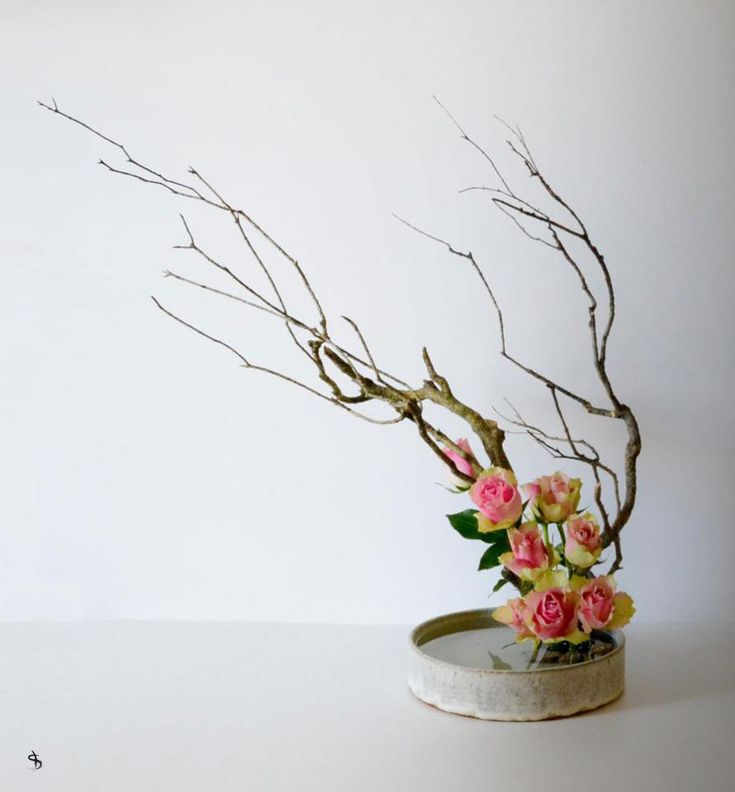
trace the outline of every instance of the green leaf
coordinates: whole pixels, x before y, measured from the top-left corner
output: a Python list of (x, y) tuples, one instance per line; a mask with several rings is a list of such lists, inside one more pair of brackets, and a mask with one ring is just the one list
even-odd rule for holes
[(505, 578), (501, 578), (495, 585), (492, 590), (492, 592), (496, 592), (498, 591), (504, 586), (510, 582), (509, 580)]
[(491, 545), (482, 556), (478, 567), (478, 571), (492, 568), (501, 564), (499, 557), (510, 550), (510, 546), (505, 532), (502, 532), (504, 536), (504, 541), (499, 541)]
[(495, 544), (504, 538), (507, 542), (506, 530), (484, 533), (479, 532), (476, 516), (477, 511), (470, 509), (458, 513), (447, 515), (452, 527), (462, 536), (467, 539), (478, 540), (491, 544)]

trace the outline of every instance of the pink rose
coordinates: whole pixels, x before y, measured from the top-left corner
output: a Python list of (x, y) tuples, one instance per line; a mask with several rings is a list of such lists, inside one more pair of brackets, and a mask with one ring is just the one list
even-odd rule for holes
[(626, 625), (635, 612), (632, 598), (623, 592), (616, 593), (615, 582), (611, 576), (601, 576), (591, 580), (579, 589), (579, 617), (583, 631), (588, 634), (594, 629), (617, 629)]
[[(472, 465), (468, 460), (464, 458), (457, 452), (449, 448), (444, 448), (443, 452), (454, 464), (457, 470), (465, 475), (474, 477), (474, 473)], [(456, 441), (456, 445), (471, 457), (475, 457), (466, 438), (461, 438)], [(460, 480), (463, 486), (465, 484), (464, 480)]]
[(610, 578), (605, 575), (592, 580), (579, 590), (579, 616), (584, 632), (590, 633), (592, 629), (604, 629), (611, 620), (614, 608), (614, 599), (615, 587)]
[(549, 554), (538, 526), (533, 521), (522, 524), (518, 529), (507, 529), (512, 552), (501, 555), (499, 560), (509, 569), (517, 575), (525, 579), (532, 579), (534, 571), (549, 568)]
[(517, 634), (517, 639), (521, 640), (534, 637), (527, 624), (528, 615), (526, 603), (520, 598), (508, 600), (505, 606), (501, 606), (493, 611), (493, 618), (498, 621), (511, 627)]
[(566, 592), (560, 588), (552, 588), (544, 591), (534, 591), (528, 594), (525, 599), (527, 610), (527, 623), (536, 637), (542, 640), (559, 639), (575, 633), (577, 629), (577, 595), (573, 592)]
[(577, 567), (586, 568), (595, 563), (599, 557), (602, 549), (602, 540), (599, 527), (593, 515), (589, 513), (581, 515), (571, 515), (567, 521), (567, 534), (564, 551), (567, 559)]
[(470, 497), (479, 509), (478, 522), (478, 529), (481, 533), (508, 528), (516, 522), (521, 515), (523, 506), (515, 477), (511, 470), (495, 467), (482, 472), (470, 489)]
[(569, 516), (575, 512), (579, 502), (581, 485), (581, 479), (571, 479), (563, 473), (557, 471), (551, 476), (543, 476), (524, 486), (524, 492), (530, 503), (533, 513), (546, 523), (563, 523)]

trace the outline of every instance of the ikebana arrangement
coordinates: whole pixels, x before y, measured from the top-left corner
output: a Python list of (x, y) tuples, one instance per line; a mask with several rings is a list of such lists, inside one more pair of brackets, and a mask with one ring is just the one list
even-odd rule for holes
[[(617, 394), (608, 371), (608, 345), (615, 318), (615, 294), (609, 267), (580, 216), (541, 172), (520, 129), (505, 124), (509, 149), (535, 187), (537, 198), (521, 196), (487, 150), (471, 137), (437, 100), (465, 143), (477, 151), (493, 182), (465, 189), (481, 191), (530, 240), (558, 256), (576, 280), (585, 300), (592, 366), (604, 394), (602, 403), (555, 380), (552, 373), (531, 367), (509, 349), (507, 321), (487, 274), (475, 254), (401, 219), (397, 219), (471, 268), (498, 321), (500, 355), (540, 384), (553, 405), (559, 426), (549, 429), (527, 422), (514, 407), (512, 416), (489, 417), (462, 400), (425, 347), (421, 352), (426, 378), (416, 386), (383, 368), (356, 321), (343, 317), (355, 339), (352, 348), (334, 340), (331, 321), (299, 261), (247, 212), (228, 199), (193, 166), (186, 177), (172, 178), (133, 156), (122, 144), (58, 108), (56, 102), (39, 104), (55, 115), (67, 119), (98, 138), (122, 159), (119, 164), (99, 159), (105, 170), (164, 190), (178, 198), (206, 206), (226, 218), (267, 288), (260, 288), (235, 265), (218, 259), (199, 241), (189, 221), (181, 214), (184, 242), (176, 247), (197, 256), (203, 267), (221, 280), (217, 284), (166, 270), (165, 277), (200, 290), (213, 299), (230, 301), (273, 317), (313, 367), (315, 380), (309, 383), (271, 366), (255, 362), (230, 341), (221, 340), (152, 298), (157, 308), (176, 322), (237, 357), (243, 368), (272, 376), (367, 422), (382, 425), (410, 422), (425, 445), (454, 478), (456, 492), (468, 494), (474, 506), (449, 516), (450, 523), (463, 537), (487, 544), (478, 568), (501, 570), (495, 590), (511, 584), (518, 594), (494, 612), (494, 618), (512, 628), (518, 641), (531, 641), (553, 660), (568, 663), (592, 657), (601, 649), (595, 643), (607, 631), (624, 626), (635, 612), (630, 596), (616, 590), (614, 575), (622, 563), (621, 532), (630, 519), (636, 499), (636, 464), (641, 448), (640, 431), (633, 411)], [(524, 432), (557, 460), (584, 464), (590, 470), (595, 514), (580, 506), (581, 480), (559, 472), (539, 477), (520, 487), (504, 446), (508, 430)], [(572, 431), (572, 409), (621, 423), (627, 436), (621, 464), (604, 462), (593, 443)], [(287, 263), (310, 301), (313, 316), (299, 315), (289, 307), (263, 252), (264, 245)], [(478, 441), (488, 462), (482, 464), (467, 438), (454, 439), (426, 414), (427, 405), (459, 418)], [(380, 404), (388, 413), (380, 416), (364, 410), (368, 404)], [(602, 286), (602, 297), (592, 287), (591, 269)], [(605, 556), (610, 562), (606, 573), (597, 572)]]

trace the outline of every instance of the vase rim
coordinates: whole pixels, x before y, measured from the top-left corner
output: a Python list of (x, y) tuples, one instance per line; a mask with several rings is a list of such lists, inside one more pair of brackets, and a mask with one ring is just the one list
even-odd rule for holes
[(410, 649), (424, 660), (438, 665), (466, 669), (471, 667), (473, 671), (483, 674), (518, 674), (561, 673), (604, 661), (621, 652), (625, 644), (625, 636), (621, 630), (609, 630), (603, 631), (613, 639), (614, 647), (602, 656), (567, 665), (552, 665), (530, 669), (497, 669), (468, 666), (437, 658), (422, 651), (421, 647), (434, 639), (462, 632), (481, 629), (509, 628), (491, 618), (491, 609), (482, 608), (453, 612), (434, 617), (419, 624), (413, 628), (409, 636)]

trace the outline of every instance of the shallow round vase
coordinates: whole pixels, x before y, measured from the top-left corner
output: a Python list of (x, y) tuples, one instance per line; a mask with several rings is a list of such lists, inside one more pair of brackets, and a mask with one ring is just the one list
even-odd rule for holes
[(618, 698), (624, 690), (624, 636), (619, 630), (609, 633), (613, 648), (601, 657), (569, 665), (528, 663), (528, 642), (513, 647), (513, 633), (509, 628), (493, 620), (489, 610), (474, 610), (448, 614), (422, 623), (411, 632), (411, 659), (409, 686), (414, 695), (424, 702), (447, 712), (487, 720), (514, 721), (531, 721), (568, 716), (600, 707)]

